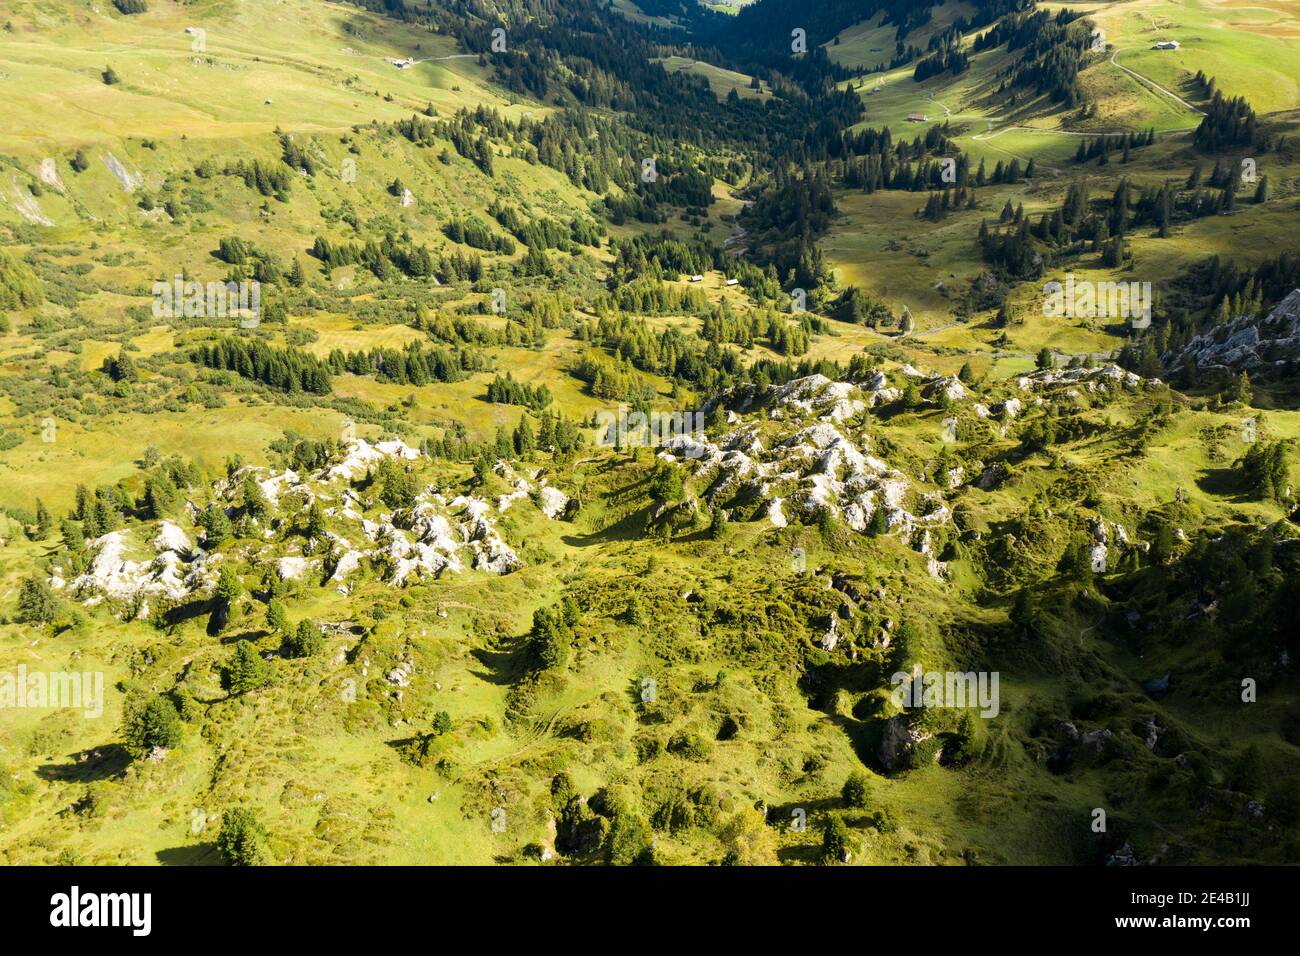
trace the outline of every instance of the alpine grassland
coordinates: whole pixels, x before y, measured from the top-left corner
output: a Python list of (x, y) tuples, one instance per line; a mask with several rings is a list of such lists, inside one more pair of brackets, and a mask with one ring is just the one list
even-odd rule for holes
[[(1300, 648), (1292, 615), (1300, 594), (1300, 247), (1300, 24), (1294, 4), (1271, 0), (668, 2), (664, 0), (352, 0), (9, 0), (0, 14), (0, 856), (5, 864), (943, 865), (1279, 864), (1300, 862)], [(73, 700), (65, 675), (102, 675), (102, 700)]]

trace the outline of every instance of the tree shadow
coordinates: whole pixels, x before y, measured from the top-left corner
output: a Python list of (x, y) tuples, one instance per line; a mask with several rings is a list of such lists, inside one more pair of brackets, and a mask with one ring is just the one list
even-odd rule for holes
[(217, 637), (224, 628), (229, 618), (229, 609), (225, 601), (218, 601), (215, 607), (212, 608), (206, 630), (207, 636), (212, 637)]
[(888, 773), (881, 764), (878, 756), (883, 735), (884, 722), (880, 720), (861, 720), (840, 715), (830, 715), (829, 720), (843, 732), (859, 761), (865, 766), (881, 774)]
[(801, 845), (786, 845), (777, 850), (777, 859), (784, 865), (796, 864), (811, 865), (818, 865), (822, 860), (822, 851), (819, 845)]
[(1201, 476), (1196, 479), (1196, 484), (1199, 489), (1207, 494), (1226, 499), (1236, 503), (1244, 503), (1253, 499), (1242, 490), (1240, 473), (1231, 468), (1208, 468), (1203, 471)]
[(87, 784), (121, 776), (132, 762), (132, 757), (122, 745), (114, 743), (69, 754), (70, 764), (43, 764), (35, 772), (40, 779), (51, 782)]
[(169, 608), (165, 613), (163, 617), (164, 622), (167, 627), (173, 627), (214, 611), (214, 598), (200, 601), (195, 601)]
[(215, 842), (207, 842), (199, 844), (163, 849), (156, 852), (155, 856), (159, 864), (163, 866), (222, 866), (223, 862)]
[(618, 521), (600, 530), (586, 534), (570, 535), (563, 535), (561, 539), (569, 547), (589, 547), (603, 544), (641, 540), (644, 536), (644, 530), (647, 517), (653, 512), (653, 505), (648, 505), (629, 514)]
[(529, 652), (527, 636), (506, 639), (497, 643), (496, 647), (474, 649), (470, 654), (487, 669), (470, 671), (475, 676), (490, 683), (500, 686), (510, 686), (527, 673), (526, 659)]
[(242, 641), (246, 641), (255, 644), (272, 632), (264, 629), (251, 629), (227, 635), (220, 638), (220, 644), (224, 646), (232, 646)]

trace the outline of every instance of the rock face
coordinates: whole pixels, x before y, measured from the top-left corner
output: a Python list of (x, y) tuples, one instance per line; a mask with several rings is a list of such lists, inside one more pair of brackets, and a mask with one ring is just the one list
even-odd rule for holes
[[(1058, 387), (1083, 385), (1090, 391), (1096, 392), (1105, 387), (1122, 387), (1132, 389), (1160, 384), (1159, 379), (1147, 379), (1125, 370), (1117, 365), (1112, 364), (1095, 368), (1078, 367), (1042, 369), (1021, 377), (1017, 381), (1018, 388), (1026, 392), (1042, 392)], [(1018, 404), (1012, 415), (1020, 409)]]
[(342, 461), (326, 470), (321, 477), (325, 480), (345, 479), (352, 481), (363, 477), (376, 465), (385, 458), (398, 458), (411, 461), (420, 458), (422, 453), (399, 440), (394, 440), (371, 445), (363, 439), (353, 439), (348, 442), (348, 453)]
[(952, 401), (958, 401), (966, 398), (966, 391), (957, 376), (942, 376), (928, 382), (923, 389), (923, 394), (927, 399), (938, 401), (945, 398)]
[(180, 556), (187, 556), (192, 552), (193, 546), (188, 536), (179, 526), (168, 520), (164, 520), (160, 523), (158, 532), (153, 541), (154, 547), (160, 552), (173, 552)]
[(557, 488), (546, 486), (539, 491), (539, 505), (543, 513), (549, 518), (557, 519), (563, 516), (569, 504), (570, 498)]
[(1193, 338), (1178, 354), (1168, 353), (1163, 359), (1169, 367), (1180, 367), (1190, 361), (1200, 368), (1226, 368), (1236, 371), (1286, 365), (1300, 362), (1300, 289), (1291, 292), (1262, 320), (1251, 314), (1242, 315), (1223, 325)]
[[(826, 510), (841, 518), (849, 528), (865, 534), (877, 511), (882, 511), (886, 530), (915, 545), (929, 528), (945, 524), (951, 515), (939, 492), (920, 492), (903, 473), (872, 453), (869, 423), (853, 427), (848, 423), (866, 411), (858, 386), (813, 374), (776, 387), (745, 386), (724, 394), (718, 401), (750, 415), (765, 409), (768, 419), (788, 424), (790, 432), (766, 445), (755, 420), (738, 417), (737, 426), (714, 442), (697, 436), (677, 436), (663, 443), (659, 456), (694, 469), (696, 477), (707, 489), (703, 497), (717, 507), (735, 499), (754, 502), (775, 528), (785, 527), (794, 513), (814, 514)], [(960, 382), (936, 379), (939, 393)], [(884, 374), (873, 376), (871, 385), (884, 385)], [(940, 573), (938, 562), (932, 562), (932, 573)]]
[(90, 563), (84, 572), (64, 585), (57, 568), (50, 583), (90, 606), (107, 600), (136, 607), (140, 614), (147, 613), (148, 598), (175, 600), (210, 592), (216, 577), (207, 571), (207, 558), (201, 555), (190, 561), (189, 539), (180, 528), (164, 521), (154, 540), (158, 553), (150, 560), (131, 559), (132, 543), (126, 532), (113, 531), (89, 542)]
[(303, 577), (310, 563), (307, 559), (295, 556), (286, 556), (278, 559), (277, 564), (277, 574), (281, 580), (298, 580)]
[(881, 765), (888, 771), (894, 771), (900, 768), (917, 745), (932, 736), (921, 731), (907, 714), (899, 714), (886, 721), (878, 754)]
[[(252, 476), (273, 506), (295, 509), (304, 501), (319, 501), (335, 529), (308, 547), (292, 532), (276, 540), (276, 532), (293, 524), (276, 519), (255, 526), (266, 544), (249, 557), (270, 562), (280, 580), (299, 580), (324, 570), (330, 583), (340, 583), (369, 563), (395, 588), (420, 578), (460, 572), (468, 567), (494, 574), (507, 574), (524, 565), (516, 551), (497, 533), (496, 517), (537, 491), (538, 510), (553, 520), (562, 516), (571, 505), (567, 494), (543, 483), (540, 489), (499, 461), (494, 470), (513, 486), (511, 493), (497, 497), (496, 507), (475, 495), (462, 495), (449, 502), (442, 494), (427, 488), (416, 494), (413, 506), (371, 521), (363, 515), (367, 507), (353, 487), (339, 485), (365, 477), (382, 459), (417, 461), (422, 453), (398, 440), (374, 443), (355, 438), (347, 443), (343, 459), (312, 476), (245, 468), (211, 486), (213, 500), (238, 517), (245, 479)], [(136, 530), (112, 532), (89, 543), (89, 566), (69, 582), (58, 567), (51, 576), (51, 586), (89, 605), (109, 600), (141, 616), (148, 613), (149, 598), (178, 602), (210, 596), (214, 588), (220, 555), (206, 555), (179, 524), (164, 519), (146, 536)], [(187, 508), (191, 520), (197, 520), (200, 511), (192, 505)]]
[(133, 173), (125, 167), (117, 157), (110, 152), (105, 156), (101, 158), (110, 171), (119, 181), (124, 191), (128, 193), (134, 192), (143, 182), (143, 175), (137, 172)]

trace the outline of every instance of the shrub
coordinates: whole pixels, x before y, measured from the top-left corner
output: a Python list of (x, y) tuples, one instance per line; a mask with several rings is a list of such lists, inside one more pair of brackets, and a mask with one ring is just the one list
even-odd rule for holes
[(710, 755), (711, 748), (708, 742), (702, 737), (696, 734), (685, 731), (680, 731), (672, 736), (669, 741), (667, 747), (670, 752), (689, 760), (704, 760)]
[(182, 721), (172, 700), (162, 695), (155, 695), (146, 699), (141, 696), (128, 699), (124, 708), (122, 732), (125, 747), (133, 756), (140, 757), (157, 747), (171, 749), (179, 745), (182, 739)]
[(892, 812), (887, 808), (882, 808), (872, 813), (871, 819), (872, 826), (882, 833), (892, 833), (898, 830), (898, 824), (896, 819)]
[(776, 852), (776, 841), (762, 814), (755, 808), (747, 808), (739, 811), (724, 824), (718, 834), (720, 840), (727, 849), (723, 861), (724, 865), (774, 866), (780, 864)]
[(225, 811), (217, 841), (217, 849), (227, 864), (233, 866), (252, 866), (265, 865), (271, 862), (269, 853), (266, 847), (266, 831), (252, 812), (244, 808), (233, 808)]
[(304, 658), (314, 656), (324, 648), (324, 639), (318, 626), (309, 620), (305, 619), (299, 622), (295, 631), (291, 634), (286, 634), (284, 641), (284, 650), (287, 656), (294, 658)]
[(271, 670), (269, 665), (258, 653), (251, 643), (242, 640), (237, 643), (233, 654), (225, 672), (227, 688), (233, 693), (239, 694), (265, 686), (271, 679)]
[(868, 807), (868, 780), (865, 774), (859, 771), (855, 771), (849, 775), (842, 788), (842, 796), (847, 806), (862, 809)]
[(20, 587), (18, 603), (18, 618), (21, 622), (43, 624), (54, 621), (59, 612), (59, 603), (48, 583), (40, 576), (33, 576), (24, 580)]
[(651, 862), (653, 854), (649, 827), (641, 817), (630, 810), (622, 809), (614, 814), (606, 844), (606, 863), (617, 866), (643, 865)]
[(846, 862), (846, 856), (851, 853), (852, 841), (852, 834), (845, 822), (839, 816), (831, 817), (824, 830), (822, 849), (824, 860), (829, 863), (839, 863)]

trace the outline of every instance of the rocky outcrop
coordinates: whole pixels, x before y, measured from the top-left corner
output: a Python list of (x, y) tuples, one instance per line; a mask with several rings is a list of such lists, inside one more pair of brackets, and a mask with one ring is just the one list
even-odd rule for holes
[[(883, 510), (886, 530), (909, 541), (918, 540), (927, 528), (944, 524), (950, 515), (938, 492), (919, 491), (903, 473), (872, 453), (868, 426), (849, 427), (841, 402), (853, 402), (856, 386), (813, 375), (764, 390), (752, 385), (731, 392), (732, 401), (755, 412), (765, 408), (769, 417), (789, 425), (790, 433), (766, 446), (756, 425), (741, 418), (737, 427), (714, 441), (700, 436), (677, 436), (663, 443), (659, 457), (693, 468), (709, 502), (719, 506), (737, 496), (760, 502), (759, 510), (775, 528), (786, 527), (793, 512), (811, 515), (824, 510), (839, 516), (850, 529), (865, 533), (878, 510)], [(940, 392), (959, 382), (937, 379)], [(879, 375), (870, 384), (883, 385), (885, 376)]]
[(543, 486), (539, 493), (539, 508), (548, 518), (559, 519), (565, 514), (570, 502), (569, 497), (563, 492), (556, 488), (549, 486)]
[(917, 745), (933, 736), (919, 729), (913, 718), (906, 714), (900, 714), (886, 720), (878, 753), (878, 758), (882, 766), (888, 771), (893, 772), (903, 767)]
[(1161, 385), (1158, 379), (1142, 377), (1113, 364), (1094, 368), (1076, 367), (1042, 369), (1020, 377), (1016, 384), (1024, 392), (1043, 392), (1059, 387), (1083, 385), (1089, 391), (1095, 392), (1107, 387), (1121, 387), (1131, 389)]
[[(339, 487), (338, 482), (362, 479), (384, 458), (415, 462), (422, 454), (399, 440), (374, 443), (352, 439), (341, 460), (312, 476), (247, 467), (212, 485), (212, 496), (233, 518), (239, 513), (245, 481), (252, 477), (273, 507), (297, 510), (302, 502), (319, 501), (334, 527), (319, 540), (305, 544), (292, 530), (293, 521), (273, 516), (255, 526), (267, 541), (247, 556), (259, 563), (267, 560), (281, 581), (301, 580), (322, 572), (338, 586), (365, 565), (374, 566), (391, 586), (401, 586), (421, 578), (461, 572), (467, 567), (493, 574), (507, 574), (524, 565), (521, 558), (496, 530), (497, 516), (535, 494), (539, 511), (551, 519), (561, 518), (571, 507), (567, 494), (542, 482), (540, 488), (499, 461), (495, 469), (514, 489), (496, 499), (496, 507), (476, 495), (463, 495), (450, 502), (431, 488), (417, 493), (413, 507), (372, 520), (364, 516), (368, 505), (351, 487)], [(109, 600), (143, 616), (152, 597), (175, 603), (210, 596), (220, 555), (207, 556), (178, 523), (163, 519), (150, 534), (143, 529), (114, 531), (89, 543), (89, 565), (69, 581), (58, 567), (51, 576), (52, 586), (89, 605)], [(197, 523), (201, 509), (187, 502), (186, 513)]]
[(170, 522), (163, 522), (153, 539), (157, 553), (150, 559), (132, 558), (137, 549), (127, 531), (113, 531), (90, 542), (88, 548), (91, 559), (85, 571), (65, 583), (57, 567), (51, 580), (53, 586), (91, 606), (107, 600), (134, 610), (141, 616), (147, 613), (148, 599), (155, 598), (176, 601), (198, 594), (210, 593), (216, 576), (208, 571), (208, 559), (201, 554), (194, 556), (188, 538), (180, 528)]
[(1245, 314), (1192, 339), (1181, 351), (1164, 355), (1165, 364), (1172, 368), (1182, 367), (1190, 362), (1202, 369), (1225, 368), (1236, 371), (1288, 365), (1300, 361), (1300, 289), (1290, 292), (1263, 320), (1252, 314)]

